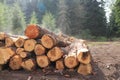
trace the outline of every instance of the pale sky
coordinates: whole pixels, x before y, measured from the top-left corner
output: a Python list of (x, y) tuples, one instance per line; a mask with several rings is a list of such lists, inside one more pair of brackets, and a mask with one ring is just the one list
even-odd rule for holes
[(107, 20), (108, 23), (109, 21), (109, 15), (110, 17), (112, 7), (116, 0), (104, 0), (105, 2), (105, 8)]

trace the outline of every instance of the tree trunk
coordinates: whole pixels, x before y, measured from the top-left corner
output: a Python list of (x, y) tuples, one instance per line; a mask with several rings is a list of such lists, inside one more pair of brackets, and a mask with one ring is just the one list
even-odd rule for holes
[(32, 51), (33, 51), (35, 46), (37, 42), (33, 39), (29, 39), (24, 42), (24, 47), (25, 51), (31, 52)]
[(52, 48), (52, 49), (48, 51), (47, 55), (50, 60), (51, 61), (55, 61), (61, 58), (62, 58), (62, 57), (64, 53), (64, 51), (59, 47), (56, 47)]
[(26, 59), (28, 60), (23, 61), (21, 65), (23, 69), (30, 71), (34, 70), (36, 67), (36, 65), (35, 60), (31, 59)]
[(34, 51), (37, 56), (45, 54), (45, 52), (46, 52), (44, 47), (40, 44), (36, 44), (35, 47)]
[(22, 58), (18, 55), (13, 56), (10, 60), (9, 65), (9, 67), (13, 70), (17, 70), (21, 68)]
[(85, 75), (91, 74), (92, 72), (92, 68), (91, 64), (83, 64), (81, 63), (78, 68), (77, 72), (80, 74)]
[(61, 60), (57, 60), (56, 63), (56, 69), (59, 70), (63, 70), (65, 68), (63, 59), (59, 59)]
[(47, 56), (45, 55), (40, 55), (42, 56), (37, 56), (36, 58), (38, 66), (42, 68), (44, 68), (48, 66), (50, 62)]
[(26, 39), (19, 37), (21, 38), (17, 38), (19, 39), (15, 42), (15, 46), (21, 48), (19, 47), (23, 47), (25, 40)]
[(1, 46), (0, 51), (0, 65), (2, 65), (6, 64), (11, 57), (15, 54), (15, 50), (12, 48), (2, 48)]

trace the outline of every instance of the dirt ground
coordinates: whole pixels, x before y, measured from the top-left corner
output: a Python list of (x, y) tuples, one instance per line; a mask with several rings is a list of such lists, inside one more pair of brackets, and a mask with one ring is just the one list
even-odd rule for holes
[[(93, 59), (94, 63), (92, 63), (93, 67), (93, 71), (94, 71), (92, 75), (84, 76), (81, 75), (76, 73), (77, 72), (69, 72), (69, 71), (61, 73), (56, 71), (52, 71), (45, 73), (44, 73), (40, 70), (36, 70), (32, 72), (24, 71), (25, 70), (14, 71), (8, 70), (4, 70), (0, 72), (0, 80), (120, 80), (120, 42), (88, 42), (89, 46)], [(67, 77), (63, 76), (65, 75), (70, 75)]]

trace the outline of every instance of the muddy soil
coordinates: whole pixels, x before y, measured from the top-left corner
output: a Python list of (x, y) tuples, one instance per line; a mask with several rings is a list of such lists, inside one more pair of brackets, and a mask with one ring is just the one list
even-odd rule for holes
[(93, 59), (94, 63), (92, 63), (93, 67), (94, 71), (93, 69), (93, 74), (87, 76), (83, 76), (79, 74), (74, 71), (75, 72), (69, 71), (65, 71), (61, 73), (60, 71), (49, 71), (48, 69), (48, 72), (44, 73), (40, 70), (42, 69), (38, 69), (34, 71), (30, 72), (22, 70), (16, 71), (12, 71), (8, 69), (6, 70), (7, 69), (0, 71), (0, 80), (120, 80), (120, 42), (108, 42), (102, 43), (104, 42), (99, 43), (95, 42), (91, 43), (90, 41), (89, 46)]

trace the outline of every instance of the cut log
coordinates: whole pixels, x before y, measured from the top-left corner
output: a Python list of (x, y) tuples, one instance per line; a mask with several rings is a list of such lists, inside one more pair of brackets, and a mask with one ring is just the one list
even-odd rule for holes
[(1, 32), (0, 35), (0, 40), (5, 40), (5, 39), (7, 36), (8, 35), (3, 32)]
[(59, 59), (61, 60), (57, 60), (56, 63), (56, 69), (58, 70), (62, 70), (66, 67), (64, 67), (64, 63), (63, 59)]
[(52, 49), (48, 51), (47, 55), (50, 60), (51, 61), (55, 61), (59, 59), (63, 56), (64, 52), (60, 47), (56, 47), (52, 48)]
[(19, 53), (25, 51), (24, 48), (17, 48), (16, 51), (17, 54), (21, 54)]
[(44, 34), (41, 39), (41, 43), (44, 47), (49, 49), (53, 47), (57, 44), (57, 40), (54, 38), (56, 37), (54, 37), (49, 34)]
[(8, 47), (14, 46), (14, 42), (12, 38), (8, 37), (6, 38), (5, 39), (5, 46)]
[(47, 56), (45, 55), (40, 55), (42, 56), (37, 56), (36, 58), (38, 66), (42, 68), (44, 68), (48, 66), (50, 62)]
[(17, 38), (19, 39), (15, 42), (15, 46), (18, 47), (23, 47), (25, 39), (20, 37), (21, 38)]
[(15, 50), (12, 48), (0, 48), (0, 65), (6, 64), (11, 57), (15, 54)]
[(45, 48), (40, 44), (36, 44), (35, 47), (34, 51), (37, 56), (45, 54)]
[(72, 51), (69, 51), (68, 55), (65, 56), (64, 62), (66, 67), (69, 68), (75, 68), (79, 63), (76, 56), (76, 52), (73, 51), (75, 50), (70, 50)]
[(13, 56), (10, 60), (9, 65), (9, 67), (13, 70), (17, 70), (21, 68), (22, 58), (18, 55)]
[(92, 73), (92, 68), (91, 64), (80, 64), (78, 70), (77, 71), (78, 73), (83, 75), (87, 75)]
[(77, 56), (78, 61), (81, 63), (85, 64), (89, 64), (91, 61), (91, 56), (89, 51), (85, 52), (78, 51)]
[(42, 31), (41, 29), (38, 25), (34, 24), (29, 24), (31, 25), (28, 25), (25, 31), (25, 35), (30, 38), (34, 39), (37, 38), (41, 38), (41, 37), (44, 33), (43, 29)]
[(24, 42), (24, 47), (25, 51), (31, 52), (32, 51), (33, 51), (37, 42), (33, 39), (29, 39)]
[(31, 57), (31, 53), (30, 52), (22, 51), (24, 52), (20, 52), (19, 54), (21, 58), (27, 58)]
[(21, 65), (23, 69), (30, 71), (34, 70), (36, 67), (36, 65), (35, 60), (31, 59), (26, 59), (28, 60), (23, 61)]

